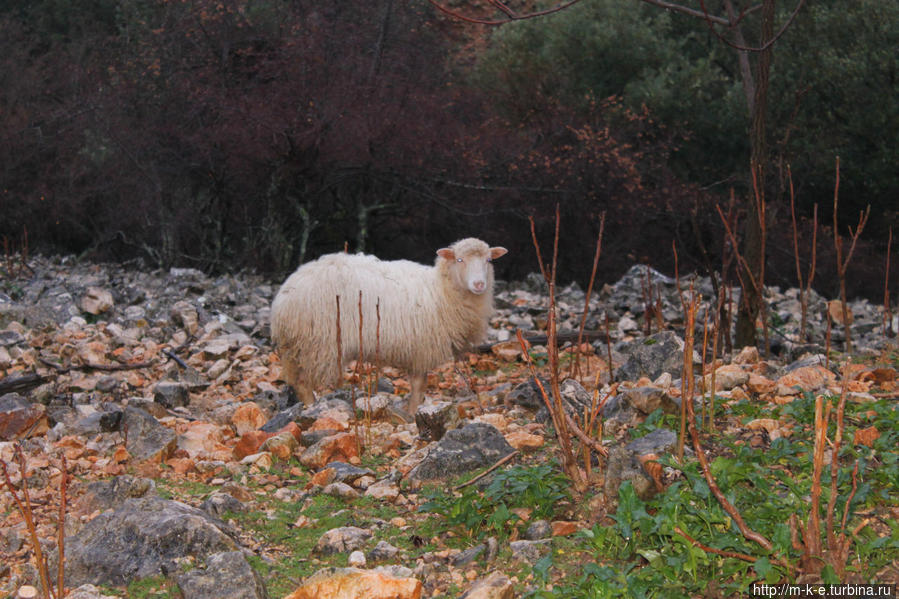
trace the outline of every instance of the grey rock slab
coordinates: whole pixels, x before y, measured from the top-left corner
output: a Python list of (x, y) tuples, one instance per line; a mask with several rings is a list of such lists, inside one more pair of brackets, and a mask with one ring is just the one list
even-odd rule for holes
[(159, 381), (154, 387), (153, 396), (154, 394), (154, 401), (169, 409), (186, 406), (190, 403), (188, 384), (174, 381)]
[(65, 570), (67, 583), (77, 585), (86, 583), (97, 584), (124, 585), (133, 580), (161, 574), (169, 575), (178, 571), (178, 561), (188, 556), (202, 557), (210, 554), (237, 549), (234, 540), (224, 532), (224, 523), (200, 510), (179, 502), (153, 497), (127, 499), (116, 509), (102, 514), (89, 522), (77, 533), (66, 540)]
[(333, 469), (335, 473), (335, 482), (341, 482), (349, 484), (353, 483), (358, 479), (364, 476), (376, 476), (372, 470), (351, 465), (344, 462), (335, 461), (329, 463), (324, 467)]
[[(536, 381), (532, 378), (527, 381), (518, 385), (507, 394), (506, 400), (516, 405), (531, 409), (538, 409), (545, 406)], [(549, 389), (549, 382), (541, 379), (541, 383), (543, 384), (545, 389)]]
[(115, 508), (122, 504), (125, 500), (150, 496), (156, 497), (156, 484), (152, 479), (137, 477), (125, 474), (106, 480), (96, 481), (88, 484), (86, 492), (79, 500), (80, 511), (91, 513), (95, 511), (104, 511)]
[(487, 550), (487, 544), (482, 543), (462, 551), (451, 559), (454, 567), (463, 567), (475, 561), (483, 553)]
[(408, 473), (409, 481), (417, 482), (450, 478), (457, 475), (490, 465), (514, 451), (499, 431), (493, 426), (482, 423), (471, 423), (461, 428), (448, 431), (421, 462)]
[(268, 599), (268, 594), (261, 578), (252, 568), (241, 551), (231, 551), (207, 555), (203, 568), (198, 568), (175, 576), (175, 580), (185, 598), (196, 599)]
[(128, 440), (126, 448), (135, 461), (155, 460), (160, 461), (168, 457), (174, 449), (177, 443), (177, 436), (175, 432), (159, 423), (156, 419), (147, 412), (141, 409), (128, 406), (125, 410), (124, 423), (128, 431)]
[(206, 498), (200, 506), (200, 509), (213, 516), (219, 518), (228, 512), (235, 513), (245, 512), (248, 508), (243, 502), (226, 492), (216, 491)]
[(625, 449), (636, 455), (640, 456), (650, 454), (665, 454), (670, 453), (675, 449), (677, 441), (677, 433), (668, 429), (657, 428), (646, 435), (629, 442), (625, 447)]
[(528, 526), (524, 535), (525, 540), (538, 540), (547, 538), (552, 535), (552, 529), (551, 525), (547, 520), (540, 519), (533, 522)]
[(636, 380), (644, 376), (655, 381), (662, 373), (667, 372), (675, 378), (679, 378), (683, 367), (683, 359), (682, 350), (684, 343), (673, 331), (664, 331), (623, 345), (617, 348), (625, 358), (625, 362), (616, 372), (616, 380)]

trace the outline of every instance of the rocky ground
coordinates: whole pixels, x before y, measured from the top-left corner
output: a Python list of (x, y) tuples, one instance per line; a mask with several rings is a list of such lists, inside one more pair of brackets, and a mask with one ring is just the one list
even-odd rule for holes
[[(0, 597), (24, 596), (40, 582), (31, 537), (17, 501), (27, 491), (41, 545), (53, 573), (58, 559), (57, 529), (62, 472), (68, 472), (64, 559), (68, 597), (132, 596), (237, 597), (456, 597), (509, 597), (536, 590), (535, 565), (561, 542), (613, 517), (624, 481), (645, 501), (685, 476), (683, 472), (657, 464), (674, 451), (676, 431), (646, 424), (680, 411), (684, 311), (674, 281), (641, 265), (591, 298), (586, 324), (589, 342), (563, 350), (564, 369), (578, 374), (561, 385), (570, 412), (580, 416), (600, 397), (608, 397), (602, 411), (608, 460), (593, 460), (590, 489), (579, 501), (557, 498), (543, 519), (539, 505), (513, 513), (519, 528), (494, 527), (500, 534), (460, 534), (441, 524), (453, 494), (435, 500), (434, 489), (460, 485), (459, 477), (503, 462), (540, 469), (559, 454), (552, 426), (514, 335), (519, 328), (530, 338), (544, 333), (548, 300), (541, 278), (497, 286), (497, 313), (491, 322), (490, 346), (430, 375), (427, 401), (411, 424), (394, 417), (410, 385), (401, 372), (385, 367), (377, 381), (370, 365), (348, 373), (346, 388), (324, 393), (312, 407), (298, 406), (279, 380), (280, 368), (268, 337), (269, 307), (277, 284), (249, 274), (211, 278), (194, 269), (149, 270), (38, 257), (0, 278), (0, 457), (8, 469), (0, 499)], [(765, 410), (788, 404), (806, 392), (841, 393), (842, 310), (813, 293), (809, 301), (808, 342), (798, 343), (799, 291), (768, 289), (770, 357), (753, 347), (734, 351), (715, 363), (695, 355), (697, 373), (709, 384), (714, 370), (720, 403), (763, 406), (753, 419), (723, 412), (714, 416), (733, 443), (762, 449), (808, 424), (787, 416), (766, 417)], [(856, 405), (895, 402), (895, 344), (885, 333), (881, 307), (857, 300), (850, 305), (855, 364), (846, 371), (848, 399)], [(560, 331), (578, 330), (585, 293), (572, 284), (559, 291)], [(856, 444), (886, 432), (862, 420), (854, 430)], [(684, 279), (706, 298), (713, 296), (709, 279)], [(536, 341), (530, 351), (544, 377), (546, 348)], [(489, 495), (489, 475), (480, 486), (457, 486), (456, 496), (477, 488)], [(703, 304), (697, 320), (699, 343), (708, 306)], [(877, 506), (896, 519), (895, 502)], [(647, 313), (648, 279), (655, 307)], [(484, 525), (477, 519), (468, 525), (469, 533)]]

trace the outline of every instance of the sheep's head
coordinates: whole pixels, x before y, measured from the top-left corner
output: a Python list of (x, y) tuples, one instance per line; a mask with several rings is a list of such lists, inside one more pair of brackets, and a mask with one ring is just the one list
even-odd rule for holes
[(492, 288), (493, 272), (491, 261), (506, 254), (507, 250), (502, 247), (490, 247), (483, 241), (473, 238), (468, 238), (455, 242), (452, 246), (438, 250), (437, 255), (445, 261), (448, 275), (456, 286), (460, 289), (466, 289), (472, 294), (481, 295)]

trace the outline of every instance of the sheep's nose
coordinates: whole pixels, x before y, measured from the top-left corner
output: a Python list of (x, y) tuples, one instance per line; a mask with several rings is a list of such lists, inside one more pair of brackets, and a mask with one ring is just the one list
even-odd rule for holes
[(484, 291), (486, 285), (484, 281), (478, 280), (479, 281), (474, 281), (472, 285), (474, 291), (479, 293)]

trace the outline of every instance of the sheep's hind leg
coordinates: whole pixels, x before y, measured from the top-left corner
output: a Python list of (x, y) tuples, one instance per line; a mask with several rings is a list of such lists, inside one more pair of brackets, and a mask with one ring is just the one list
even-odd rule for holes
[(423, 399), (427, 381), (427, 373), (423, 374), (415, 374), (411, 376), (411, 391), (408, 397), (407, 404), (407, 409), (410, 416), (414, 417)]

